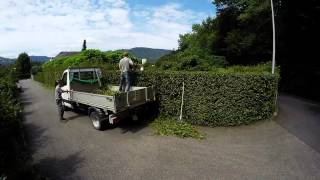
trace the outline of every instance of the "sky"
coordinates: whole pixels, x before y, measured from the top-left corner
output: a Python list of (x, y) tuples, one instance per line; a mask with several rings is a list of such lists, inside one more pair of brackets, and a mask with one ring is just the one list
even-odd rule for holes
[(83, 40), (86, 39), (88, 49), (110, 50), (123, 49), (137, 47), (144, 47), (170, 49), (177, 49), (179, 35), (191, 32), (192, 24), (201, 23), (205, 18), (215, 16), (215, 8), (210, 0), (101, 0), (0, 0), (0, 57), (16, 58), (20, 52), (26, 52), (30, 55), (43, 55), (53, 57), (61, 51), (77, 51), (81, 50)]

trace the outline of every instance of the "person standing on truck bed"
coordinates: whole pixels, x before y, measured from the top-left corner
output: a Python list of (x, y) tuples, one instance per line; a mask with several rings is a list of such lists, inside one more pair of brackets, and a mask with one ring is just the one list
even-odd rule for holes
[(63, 84), (61, 80), (58, 80), (57, 85), (55, 89), (55, 95), (56, 103), (58, 107), (58, 111), (60, 120), (65, 120), (65, 118), (63, 118), (64, 112), (64, 107), (62, 103), (63, 103), (62, 97), (62, 93), (66, 92), (70, 92), (69, 91), (65, 91), (60, 88), (64, 85)]
[(126, 92), (130, 90), (131, 80), (130, 74), (131, 68), (133, 65), (133, 61), (128, 57), (128, 53), (126, 52), (124, 52), (124, 58), (121, 59), (119, 63), (119, 68), (121, 72), (120, 79), (119, 87), (119, 91), (121, 92), (125, 91)]

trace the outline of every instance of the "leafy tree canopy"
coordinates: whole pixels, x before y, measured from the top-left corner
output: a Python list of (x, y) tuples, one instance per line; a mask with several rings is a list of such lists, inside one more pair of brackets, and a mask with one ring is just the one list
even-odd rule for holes
[[(58, 68), (79, 67), (90, 67), (102, 65), (109, 65), (111, 69), (113, 69), (118, 68), (117, 64), (122, 57), (123, 59), (123, 51), (111, 51), (103, 52), (99, 50), (91, 49), (83, 51), (79, 54), (73, 55), (59, 58), (46, 62), (43, 66), (44, 69), (49, 68)], [(136, 64), (140, 63), (139, 59), (129, 54), (129, 56), (134, 62)]]
[(23, 75), (28, 74), (30, 74), (31, 66), (30, 58), (27, 53), (21, 53), (18, 57), (16, 63), (16, 70), (19, 74)]
[[(272, 52), (272, 28), (271, 19), (270, 0), (216, 0), (212, 3), (217, 7), (217, 15), (215, 18), (209, 17), (200, 24), (193, 25), (192, 32), (179, 36), (179, 47), (177, 51), (161, 58), (157, 65), (162, 68), (188, 70), (192, 69), (197, 70), (207, 70), (213, 67), (220, 67), (228, 64), (232, 65), (237, 64), (247, 65), (248, 64), (256, 64), (262, 62), (270, 61)], [(214, 58), (221, 56), (225, 57), (225, 61), (223, 58)], [(183, 64), (189, 64), (186, 66)]]

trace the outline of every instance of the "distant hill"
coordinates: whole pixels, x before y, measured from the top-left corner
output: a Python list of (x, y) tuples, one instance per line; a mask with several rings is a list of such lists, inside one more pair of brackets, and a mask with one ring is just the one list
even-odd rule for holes
[[(45, 62), (51, 59), (50, 57), (44, 56), (30, 56), (31, 61), (34, 62), (41, 62), (39, 63)], [(3, 57), (0, 57), (0, 65), (9, 65), (15, 63), (16, 59), (12, 59)]]
[(15, 61), (15, 59), (6, 58), (2, 57), (0, 57), (0, 65), (9, 65), (14, 63)]
[(156, 49), (143, 47), (134, 47), (136, 48), (129, 49), (125, 49), (123, 50), (127, 51), (135, 56), (139, 58), (147, 58), (149, 62), (156, 62), (159, 58), (172, 52), (171, 50), (160, 49)]
[(51, 59), (50, 57), (44, 56), (30, 56), (31, 61), (34, 62), (45, 62)]

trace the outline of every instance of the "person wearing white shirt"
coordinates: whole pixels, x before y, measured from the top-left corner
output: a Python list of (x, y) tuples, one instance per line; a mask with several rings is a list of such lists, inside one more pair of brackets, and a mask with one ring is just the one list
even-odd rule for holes
[(133, 61), (128, 57), (128, 53), (126, 51), (124, 54), (124, 58), (121, 59), (119, 63), (119, 68), (121, 72), (120, 79), (119, 87), (119, 91), (121, 92), (125, 91), (126, 92), (130, 90), (131, 83), (131, 79), (130, 74), (131, 68), (133, 65)]

